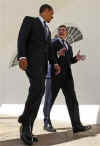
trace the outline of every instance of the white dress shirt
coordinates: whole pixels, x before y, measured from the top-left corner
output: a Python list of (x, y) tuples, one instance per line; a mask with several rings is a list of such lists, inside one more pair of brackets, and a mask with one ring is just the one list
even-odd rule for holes
[(45, 30), (46, 28), (46, 34), (48, 37), (49, 33), (49, 29), (47, 25), (45, 27), (44, 21), (45, 23), (47, 22), (43, 19), (44, 18), (40, 16), (37, 18), (39, 18), (44, 28)]
[[(66, 40), (64, 40), (64, 46), (65, 44), (67, 51), (68, 49), (68, 43), (67, 45)], [(63, 45), (62, 39), (60, 37), (58, 38), (62, 45)]]
[[(68, 51), (68, 43), (67, 45), (66, 40), (64, 40), (64, 44), (66, 48), (66, 51)], [(61, 43), (63, 46), (63, 44), (62, 40), (59, 36), (58, 39)], [(58, 53), (57, 54), (58, 59), (60, 57)]]
[(44, 28), (44, 23), (45, 19), (44, 21), (43, 17), (39, 16), (38, 18), (39, 18)]

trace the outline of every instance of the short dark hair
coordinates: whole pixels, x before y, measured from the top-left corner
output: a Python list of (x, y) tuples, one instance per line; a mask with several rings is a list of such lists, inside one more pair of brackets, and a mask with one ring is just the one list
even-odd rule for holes
[(46, 10), (46, 9), (53, 10), (52, 6), (51, 6), (47, 4), (43, 4), (40, 8), (39, 12), (40, 14)]
[(66, 30), (67, 32), (67, 26), (65, 25), (60, 25), (58, 28), (58, 29), (62, 27), (64, 27)]

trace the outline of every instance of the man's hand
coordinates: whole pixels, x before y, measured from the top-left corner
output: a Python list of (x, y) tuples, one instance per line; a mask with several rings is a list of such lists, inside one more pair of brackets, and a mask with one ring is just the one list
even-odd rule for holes
[(28, 63), (26, 58), (23, 58), (19, 60), (19, 66), (21, 69), (25, 71), (27, 69)]
[(61, 68), (58, 64), (54, 64), (55, 69), (56, 71), (56, 75), (60, 74), (61, 70)]
[(61, 56), (65, 56), (65, 54), (66, 48), (63, 48), (61, 49), (57, 52), (58, 57), (59, 56), (60, 57)]
[(79, 62), (80, 60), (83, 61), (87, 58), (86, 57), (85, 55), (80, 55), (80, 49), (77, 53), (76, 57)]

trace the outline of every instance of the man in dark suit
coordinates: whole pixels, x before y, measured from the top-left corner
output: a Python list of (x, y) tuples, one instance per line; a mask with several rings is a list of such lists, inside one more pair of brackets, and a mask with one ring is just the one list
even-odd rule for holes
[[(75, 91), (74, 86), (74, 82), (71, 69), (71, 64), (77, 63), (78, 61), (86, 59), (84, 55), (80, 55), (80, 50), (74, 58), (72, 48), (66, 41), (67, 33), (67, 29), (65, 25), (61, 25), (58, 29), (58, 38), (54, 39), (52, 43), (53, 48), (54, 52), (54, 55), (61, 69), (59, 74), (55, 72), (54, 66), (51, 62), (51, 64), (49, 64), (49, 78), (47, 74), (46, 90), (45, 101), (43, 112), (44, 110), (44, 129), (50, 132), (56, 132), (56, 129), (53, 128), (50, 118), (50, 112), (59, 91), (61, 88), (65, 98), (65, 99), (68, 109), (72, 125), (73, 133), (85, 131), (91, 128), (89, 127), (91, 126), (83, 126), (80, 120), (79, 109), (78, 101), (77, 100)], [(50, 71), (51, 73), (51, 84), (50, 81)], [(50, 90), (51, 87), (51, 92)], [(51, 71), (50, 69), (51, 67)]]
[[(24, 70), (29, 80), (30, 84), (29, 93), (26, 101), (24, 110), (22, 115), (19, 117), (18, 122), (21, 123), (20, 133), (22, 141), (27, 144), (32, 145), (33, 142), (39, 140), (32, 136), (32, 131), (33, 125), (37, 115), (41, 101), (42, 97), (44, 93), (45, 85), (45, 76), (47, 72), (47, 69), (48, 59), (50, 55), (48, 55), (50, 51), (49, 50), (51, 43), (51, 35), (48, 26), (47, 27), (46, 22), (48, 23), (52, 20), (54, 12), (52, 7), (50, 5), (46, 4), (45, 4), (40, 7), (40, 16), (35, 18), (27, 16), (24, 19), (19, 33), (18, 40), (18, 53), (19, 67), (23, 70)], [(55, 68), (59, 70), (59, 67), (55, 66), (57, 67)]]

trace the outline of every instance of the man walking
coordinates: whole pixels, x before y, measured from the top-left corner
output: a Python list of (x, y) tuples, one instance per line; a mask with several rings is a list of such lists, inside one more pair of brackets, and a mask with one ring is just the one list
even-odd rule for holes
[(18, 53), (19, 67), (23, 70), (24, 70), (29, 80), (30, 84), (30, 86), (28, 96), (26, 101), (24, 110), (22, 115), (19, 117), (18, 122), (21, 123), (20, 133), (21, 139), (25, 144), (32, 145), (33, 141), (38, 140), (32, 136), (32, 131), (33, 125), (37, 115), (41, 101), (42, 97), (44, 93), (45, 85), (45, 76), (47, 72), (48, 56), (48, 50), (50, 46), (51, 36), (49, 29), (46, 23), (48, 23), (52, 20), (54, 12), (53, 8), (50, 5), (46, 4), (45, 4), (40, 7), (40, 16), (35, 18), (27, 16), (24, 19), (19, 33), (18, 42)]
[[(74, 82), (71, 69), (71, 64), (76, 63), (81, 60), (82, 60), (86, 59), (84, 55), (80, 55), (80, 50), (74, 58), (72, 48), (66, 41), (67, 33), (67, 28), (65, 25), (61, 25), (58, 29), (58, 38), (54, 39), (54, 40), (52, 43), (53, 48), (55, 56), (56, 59), (61, 69), (60, 73), (59, 74), (55, 72), (54, 66), (51, 62), (51, 64), (49, 64), (49, 71), (47, 76), (45, 98), (45, 102), (43, 112), (44, 110), (44, 129), (50, 132), (56, 132), (56, 130), (57, 129), (53, 128), (50, 118), (50, 115), (51, 109), (53, 105), (59, 91), (61, 88), (64, 95), (67, 107), (68, 107), (69, 115), (71, 120), (73, 132), (75, 133), (78, 132), (82, 132), (87, 130), (91, 128), (90, 126), (83, 126), (80, 120), (79, 109), (78, 103), (74, 87)], [(51, 81), (50, 79), (51, 77)]]

